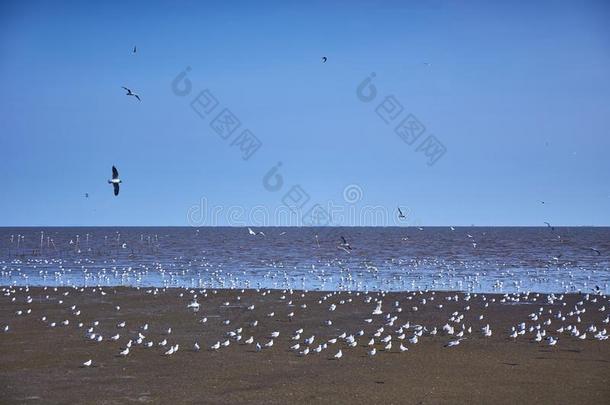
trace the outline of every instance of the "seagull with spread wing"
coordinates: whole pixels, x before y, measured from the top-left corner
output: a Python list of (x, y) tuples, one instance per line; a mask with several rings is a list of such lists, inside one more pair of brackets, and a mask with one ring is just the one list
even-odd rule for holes
[(139, 100), (137, 101), (141, 101), (141, 100), (138, 94), (134, 93), (133, 92), (132, 90), (126, 87), (122, 86), (123, 89), (126, 90), (127, 93), (125, 94), (128, 96), (133, 96)]
[(119, 184), (123, 181), (119, 179), (119, 175), (118, 171), (114, 165), (112, 168), (112, 179), (107, 181), (109, 182), (108, 183), (113, 185), (114, 193), (115, 196), (118, 196), (119, 192)]

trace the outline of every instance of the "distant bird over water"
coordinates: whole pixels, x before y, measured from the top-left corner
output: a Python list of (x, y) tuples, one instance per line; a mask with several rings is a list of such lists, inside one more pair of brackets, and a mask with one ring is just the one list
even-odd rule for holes
[(598, 255), (601, 255), (601, 253), (598, 249), (591, 247), (588, 249), (594, 252)]
[(139, 100), (137, 101), (141, 101), (141, 100), (138, 94), (133, 93), (132, 90), (126, 87), (122, 86), (123, 89), (127, 91), (126, 95), (129, 96), (133, 96)]
[(118, 196), (119, 192), (119, 184), (123, 182), (119, 179), (119, 175), (118, 171), (114, 165), (112, 168), (112, 179), (107, 181), (109, 182), (108, 183), (113, 185), (114, 193), (115, 196)]
[(406, 217), (401, 210), (400, 207), (396, 207), (398, 208), (398, 215), (399, 213), (398, 218), (401, 219), (405, 219)]
[(137, 50), (136, 46), (134, 46), (133, 51), (134, 55), (135, 54)]
[(325, 57), (324, 55), (322, 58), (322, 63), (326, 63), (327, 59), (326, 55)]

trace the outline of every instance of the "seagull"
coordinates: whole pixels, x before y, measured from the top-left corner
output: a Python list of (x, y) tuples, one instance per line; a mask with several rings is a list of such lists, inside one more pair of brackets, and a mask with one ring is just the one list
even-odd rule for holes
[(346, 252), (347, 253), (351, 253), (350, 250), (349, 250), (343, 246), (337, 246), (337, 248)]
[(459, 345), (461, 340), (463, 340), (466, 338), (461, 338), (456, 340), (450, 341), (443, 347), (451, 347)]
[(399, 215), (398, 216), (399, 219), (405, 219), (406, 217), (401, 210), (400, 207), (397, 207)]
[(334, 358), (338, 360), (339, 359), (343, 356), (341, 355), (343, 355), (341, 350), (339, 350), (334, 356)]
[(113, 185), (114, 191), (114, 195), (118, 197), (119, 191), (119, 184), (123, 181), (119, 179), (119, 175), (118, 171), (114, 165), (112, 168), (112, 180), (108, 180), (108, 183)]
[(347, 241), (342, 235), (341, 238), (342, 243), (339, 245), (346, 249), (350, 250), (352, 249), (350, 245)]
[(141, 101), (141, 100), (138, 94), (133, 93), (132, 90), (126, 87), (122, 86), (123, 89), (127, 91), (126, 95), (129, 96), (133, 96), (139, 100), (137, 101)]
[(134, 46), (133, 51), (134, 55), (135, 54), (137, 50), (136, 46)]
[(591, 247), (588, 249), (594, 252), (598, 255), (601, 255), (601, 252), (599, 250), (592, 247)]
[(324, 55), (322, 58), (322, 63), (326, 63), (327, 59), (326, 55), (325, 57)]
[(248, 230), (249, 234), (254, 236), (259, 235), (265, 236), (265, 234), (261, 231), (256, 232), (254, 231), (249, 227), (248, 226)]
[(91, 359), (87, 361), (82, 364), (85, 367), (90, 367), (92, 365), (92, 361)]
[(553, 226), (552, 227), (550, 223), (545, 221), (544, 223), (548, 226), (546, 227), (549, 228), (554, 231), (554, 227)]

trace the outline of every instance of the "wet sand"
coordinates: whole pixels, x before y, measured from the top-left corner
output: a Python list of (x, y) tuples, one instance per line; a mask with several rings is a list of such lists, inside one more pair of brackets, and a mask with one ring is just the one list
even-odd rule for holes
[[(410, 350), (399, 353), (396, 327), (387, 327), (382, 336), (392, 333), (393, 348), (385, 353), (381, 341), (376, 339), (377, 354), (370, 358), (366, 345), (377, 328), (386, 323), (382, 315), (371, 316), (375, 302), (364, 303), (365, 293), (338, 293), (318, 304), (325, 293), (272, 291), (267, 295), (251, 290), (207, 290), (207, 298), (198, 290), (199, 312), (186, 308), (193, 296), (185, 289), (166, 289), (153, 294), (150, 289), (114, 288), (95, 289), (51, 288), (16, 288), (14, 294), (0, 296), (0, 326), (9, 325), (9, 332), (0, 332), (0, 403), (340, 403), (405, 403), (422, 404), (445, 403), (608, 403), (610, 396), (610, 340), (596, 341), (591, 332), (585, 341), (555, 330), (562, 325), (577, 324), (582, 332), (592, 323), (600, 329), (610, 327), (601, 321), (610, 311), (609, 298), (598, 296), (596, 304), (585, 300), (580, 325), (573, 316), (563, 322), (554, 318), (546, 330), (560, 340), (556, 346), (535, 342), (530, 332), (514, 341), (508, 337), (510, 328), (524, 321), (530, 326), (552, 317), (547, 310), (569, 312), (585, 295), (566, 295), (563, 301), (547, 304), (546, 295), (530, 295), (527, 303), (501, 303), (502, 295), (478, 295), (465, 302), (461, 293), (457, 302), (444, 299), (456, 293), (390, 293), (383, 297), (383, 312), (399, 316), (395, 326), (409, 322), (440, 330), (434, 337), (424, 333), (417, 344), (404, 343)], [(326, 350), (302, 357), (290, 350), (292, 333), (303, 327), (300, 343), (311, 335), (317, 336), (312, 348), (343, 333), (365, 332), (353, 349), (340, 339)], [(463, 322), (473, 330), (457, 347), (443, 347), (451, 338), (440, 331), (455, 310), (466, 315)], [(127, 358), (117, 356), (129, 339), (136, 339), (139, 331), (156, 344), (151, 348), (133, 345)], [(243, 327), (241, 344), (231, 340), (230, 346), (214, 352), (207, 349), (216, 342), (226, 340), (226, 332)], [(272, 331), (280, 331), (272, 347), (256, 352), (254, 346), (242, 343), (251, 336), (263, 346)], [(105, 339), (98, 343), (85, 336), (95, 320), (100, 324), (93, 329)], [(527, 315), (543, 307), (545, 315), (535, 323)], [(170, 356), (162, 355), (172, 343), (181, 345), (177, 353)], [(479, 330), (488, 323), (494, 334), (484, 338)], [(332, 358), (340, 347), (344, 355), (339, 361)], [(83, 361), (93, 359), (93, 367), (81, 367)], [(192, 350), (195, 340), (202, 346), (199, 352)], [(393, 302), (399, 301), (403, 312), (397, 312)], [(156, 345), (165, 338), (169, 344), (163, 348)], [(121, 336), (117, 342), (108, 339), (118, 332)], [(126, 328), (116, 328), (120, 321), (126, 321)], [(256, 327), (249, 326), (254, 319), (260, 321)], [(371, 324), (364, 323), (364, 318), (374, 318)], [(334, 302), (336, 311), (328, 310)], [(332, 326), (323, 324), (330, 318)], [(69, 320), (67, 327), (59, 322)], [(367, 296), (377, 298), (377, 292)], [(141, 329), (148, 322), (148, 330)]]

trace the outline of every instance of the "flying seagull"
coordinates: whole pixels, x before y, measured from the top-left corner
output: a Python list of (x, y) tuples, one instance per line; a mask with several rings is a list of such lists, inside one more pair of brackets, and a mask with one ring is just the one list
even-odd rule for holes
[(89, 193), (85, 193), (84, 197), (85, 195), (85, 198), (89, 198)]
[(265, 236), (264, 232), (260, 231), (257, 232), (253, 231), (249, 226), (248, 229), (249, 234), (254, 236), (256, 235), (260, 235)]
[(134, 55), (135, 54), (137, 50), (136, 46), (134, 46), (133, 51)]
[(326, 63), (327, 59), (326, 55), (325, 57), (324, 55), (322, 58), (322, 63)]
[(122, 181), (119, 179), (119, 175), (118, 171), (114, 165), (112, 168), (112, 180), (108, 180), (108, 183), (113, 185), (114, 191), (114, 195), (118, 197), (119, 191), (119, 185)]
[(554, 231), (554, 227), (552, 226), (551, 225), (549, 222), (544, 222), (547, 226), (549, 228)]
[(591, 247), (588, 249), (594, 252), (598, 255), (601, 255), (601, 252), (599, 250), (592, 247)]
[(139, 100), (137, 101), (141, 101), (141, 100), (138, 94), (133, 93), (132, 90), (126, 87), (122, 86), (123, 89), (127, 91), (126, 95), (129, 96), (133, 96)]
[(352, 249), (350, 245), (344, 237), (345, 236), (341, 236), (341, 241), (343, 242), (339, 245), (346, 249), (350, 250)]
[(398, 218), (401, 219), (405, 219), (406, 217), (401, 210), (400, 207), (396, 207), (398, 208), (398, 214), (399, 212)]

